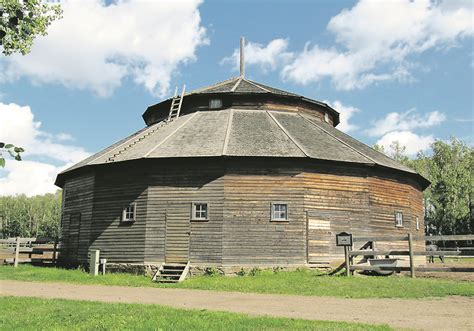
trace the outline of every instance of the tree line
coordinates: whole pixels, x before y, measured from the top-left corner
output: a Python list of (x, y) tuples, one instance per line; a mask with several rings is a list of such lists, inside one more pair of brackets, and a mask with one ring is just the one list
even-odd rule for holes
[[(431, 181), (431, 185), (424, 192), (426, 234), (474, 234), (474, 213), (473, 196), (474, 178), (473, 174), (474, 164), (474, 149), (466, 144), (452, 137), (449, 142), (437, 141), (432, 144), (431, 149), (428, 153), (421, 152), (414, 158), (410, 158), (406, 155), (405, 148), (395, 141), (387, 150), (375, 145), (375, 149), (385, 153), (396, 160), (410, 167)], [(24, 195), (0, 197), (0, 218), (1, 234), (2, 238), (19, 236), (24, 237), (39, 237), (58, 238), (60, 234), (61, 208), (61, 190), (56, 193), (30, 197)]]
[(55, 194), (48, 194), (29, 197), (22, 195), (0, 197), (0, 224), (1, 230), (0, 234), (2, 238), (15, 237), (36, 237), (56, 239), (59, 238), (61, 217), (61, 206), (62, 192), (58, 190)]
[(405, 152), (405, 148), (397, 142), (393, 142), (387, 151), (377, 145), (373, 147), (403, 164), (415, 170), (426, 178), (431, 181), (431, 185), (424, 191), (424, 213), (426, 233), (435, 235), (466, 234), (474, 234), (474, 178), (473, 174), (474, 168), (474, 148), (453, 137), (447, 142), (437, 140), (431, 146), (429, 153), (419, 152), (415, 158), (409, 158)]

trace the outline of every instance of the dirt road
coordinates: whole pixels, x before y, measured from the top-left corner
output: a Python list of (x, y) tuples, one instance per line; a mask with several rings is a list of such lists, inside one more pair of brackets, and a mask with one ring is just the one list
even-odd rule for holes
[(435, 299), (352, 299), (283, 295), (276, 295), (177, 289), (120, 287), (116, 286), (78, 285), (59, 283), (45, 283), (10, 281), (0, 281), (0, 296), (18, 296), (52, 298), (127, 303), (157, 304), (179, 308), (194, 309), (205, 309), (213, 311), (223, 311), (243, 313), (251, 315), (262, 315), (303, 319), (357, 322), (380, 324), (388, 324), (397, 328), (406, 328), (424, 330), (474, 330), (473, 314), (474, 298), (462, 297), (451, 297)]

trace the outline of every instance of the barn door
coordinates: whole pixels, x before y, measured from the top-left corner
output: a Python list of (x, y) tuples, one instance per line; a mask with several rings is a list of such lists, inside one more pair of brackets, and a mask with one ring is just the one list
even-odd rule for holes
[(187, 263), (189, 258), (190, 221), (190, 209), (188, 204), (170, 204), (167, 206), (166, 219), (166, 231), (165, 254), (165, 262), (170, 263)]
[(349, 213), (345, 211), (325, 210), (307, 210), (307, 263), (325, 263), (330, 262), (335, 259), (340, 259), (340, 255), (343, 254), (343, 250), (335, 245), (335, 234), (341, 232), (350, 230)]

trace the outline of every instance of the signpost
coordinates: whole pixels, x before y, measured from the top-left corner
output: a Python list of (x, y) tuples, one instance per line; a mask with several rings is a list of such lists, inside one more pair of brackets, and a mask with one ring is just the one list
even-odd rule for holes
[(344, 246), (345, 260), (346, 276), (350, 276), (349, 252), (349, 247), (352, 247), (353, 241), (352, 234), (344, 232), (340, 232), (342, 233), (336, 234), (336, 246)]

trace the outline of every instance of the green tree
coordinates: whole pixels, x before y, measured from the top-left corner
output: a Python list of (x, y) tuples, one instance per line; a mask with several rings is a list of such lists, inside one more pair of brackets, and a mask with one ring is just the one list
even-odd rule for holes
[(60, 231), (61, 209), (61, 203), (62, 195), (60, 190), (53, 194), (47, 194), (38, 196), (26, 197), (25, 195), (0, 197), (0, 214), (1, 236), (5, 238), (18, 236), (25, 237), (45, 237), (55, 239), (59, 237)]
[(3, 49), (2, 52), (5, 55), (10, 55), (14, 53), (20, 53), (24, 55), (28, 54), (31, 50), (35, 37), (39, 35), (47, 35), (47, 28), (53, 21), (60, 18), (63, 13), (59, 4), (52, 4), (44, 2), (41, 0), (0, 0), (0, 44)]
[(427, 193), (427, 197), (426, 220), (431, 227), (433, 232), (441, 234), (454, 234), (473, 233), (474, 229), (473, 218), (471, 212), (471, 207), (473, 199), (474, 185), (473, 177), (474, 161), (474, 149), (466, 144), (452, 137), (449, 143), (437, 140), (432, 146), (432, 155), (429, 167), (429, 178), (432, 183)]
[(431, 185), (424, 192), (425, 221), (428, 234), (467, 234), (474, 233), (473, 203), (474, 181), (474, 148), (452, 137), (448, 143), (438, 140), (432, 144), (430, 153), (419, 152), (416, 157), (412, 159), (406, 156), (404, 147), (397, 142), (393, 142), (390, 146), (390, 152), (386, 152), (382, 146), (373, 146), (377, 150), (384, 153), (403, 164), (410, 167), (431, 181)]
[(13, 158), (18, 161), (21, 161), (21, 153), (24, 152), (24, 149), (20, 147), (17, 147), (12, 144), (6, 144), (2, 142), (0, 142), (0, 167), (4, 168), (5, 164), (5, 159), (2, 152), (6, 152)]
[(410, 159), (406, 154), (406, 147), (402, 145), (401, 145), (399, 141), (393, 141), (390, 145), (387, 152), (385, 149), (382, 145), (374, 144), (373, 148), (378, 151), (385, 154), (395, 160), (405, 165), (410, 166), (411, 164)]

